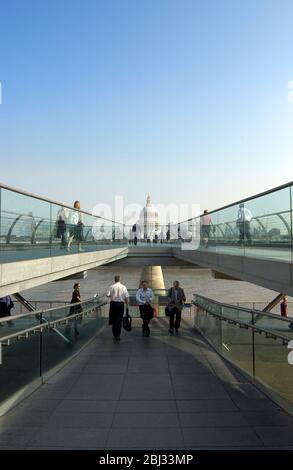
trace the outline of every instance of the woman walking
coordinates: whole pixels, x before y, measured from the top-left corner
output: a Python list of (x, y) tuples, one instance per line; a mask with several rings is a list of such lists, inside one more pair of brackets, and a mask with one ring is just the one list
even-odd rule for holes
[(74, 210), (72, 210), (69, 216), (70, 220), (70, 228), (68, 242), (67, 247), (67, 251), (71, 251), (71, 244), (74, 238), (77, 242), (78, 246), (78, 250), (79, 252), (84, 251), (81, 246), (81, 244), (83, 240), (83, 227), (84, 225), (83, 220), (83, 216), (82, 212), (80, 212), (81, 207), (80, 206), (80, 201), (75, 201), (74, 204)]
[[(74, 304), (71, 308), (70, 306), (70, 311), (68, 315), (69, 316), (82, 312), (82, 306), (80, 305), (75, 305), (80, 303), (81, 301), (80, 287), (80, 283), (75, 283), (74, 285), (74, 289), (72, 293), (72, 298), (70, 304)], [(79, 334), (77, 327), (77, 318), (75, 318), (74, 321), (74, 332), (75, 336), (78, 336)]]

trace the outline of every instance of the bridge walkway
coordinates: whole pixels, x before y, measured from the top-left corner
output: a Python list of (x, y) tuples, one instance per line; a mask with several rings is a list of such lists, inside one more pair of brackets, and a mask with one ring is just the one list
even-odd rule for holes
[(262, 393), (234, 368), (216, 353), (192, 326), (191, 319), (187, 317), (183, 321), (179, 336), (169, 336), (167, 318), (153, 319), (150, 338), (141, 337), (140, 319), (135, 319), (132, 332), (123, 332), (120, 343), (113, 342), (110, 329), (106, 327), (100, 335), (73, 360), (57, 374), (50, 379), (28, 398), (0, 419), (0, 449), (16, 448), (35, 449), (191, 449), (251, 449), (280, 448), (293, 449), (293, 419)]

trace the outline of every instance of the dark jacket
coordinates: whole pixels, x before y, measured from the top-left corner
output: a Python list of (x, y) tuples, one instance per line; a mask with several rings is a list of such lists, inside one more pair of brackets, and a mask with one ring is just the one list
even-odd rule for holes
[[(77, 304), (82, 300), (78, 300), (80, 299), (80, 291), (76, 289), (75, 288), (72, 294), (72, 299), (70, 303), (73, 304)], [(72, 306), (70, 309), (70, 311), (69, 315), (82, 312), (82, 307), (79, 303), (79, 305)]]
[(4, 317), (12, 315), (11, 314), (11, 310), (14, 306), (14, 304), (10, 296), (0, 297), (0, 317)]
[(179, 287), (178, 286), (177, 293), (177, 299), (176, 297), (175, 288), (173, 287), (169, 289), (168, 294), (169, 305), (176, 307), (178, 310), (182, 310), (184, 302), (186, 301), (186, 297), (183, 288)]

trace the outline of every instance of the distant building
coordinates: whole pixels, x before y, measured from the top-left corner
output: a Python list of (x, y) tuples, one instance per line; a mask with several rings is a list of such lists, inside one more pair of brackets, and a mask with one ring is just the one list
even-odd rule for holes
[(139, 238), (151, 241), (155, 239), (155, 234), (159, 235), (160, 227), (160, 223), (158, 213), (154, 206), (152, 205), (150, 195), (149, 193), (147, 197), (146, 206), (142, 210), (140, 214), (138, 223), (139, 231)]

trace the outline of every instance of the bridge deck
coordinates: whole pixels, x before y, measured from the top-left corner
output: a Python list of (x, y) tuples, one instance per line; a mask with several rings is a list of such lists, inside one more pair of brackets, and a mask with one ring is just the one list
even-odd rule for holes
[(62, 449), (79, 448), (121, 448), (165, 448), (179, 449), (204, 448), (293, 448), (293, 419), (245, 379), (240, 373), (219, 357), (200, 335), (193, 330), (188, 319), (183, 319), (183, 325), (179, 337), (169, 337), (166, 318), (152, 321), (150, 338), (142, 338), (139, 320), (134, 321), (135, 327), (131, 333), (123, 332), (121, 343), (113, 343), (109, 327), (75, 359), (16, 408), (0, 419), (0, 448), (58, 448)]

